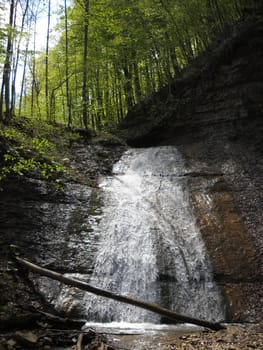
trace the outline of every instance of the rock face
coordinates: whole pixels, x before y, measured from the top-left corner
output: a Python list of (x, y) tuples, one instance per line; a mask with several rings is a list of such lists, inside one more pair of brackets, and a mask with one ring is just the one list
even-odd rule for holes
[[(228, 321), (243, 322), (254, 322), (262, 319), (263, 301), (262, 291), (263, 269), (262, 257), (263, 249), (262, 243), (263, 225), (262, 219), (263, 157), (262, 121), (263, 99), (263, 24), (258, 22), (244, 25), (208, 57), (203, 57), (182, 75), (181, 79), (130, 112), (122, 126), (128, 142), (133, 146), (175, 145), (185, 158), (188, 170), (185, 175), (188, 180), (191, 202), (212, 263), (215, 277), (222, 289), (227, 307)], [(11, 180), (0, 194), (0, 307), (0, 312), (10, 313), (10, 306), (16, 303), (28, 307), (36, 298), (29, 284), (25, 284), (22, 276), (16, 274), (8, 256), (7, 248), (10, 243), (19, 245), (27, 257), (47, 267), (60, 271), (90, 273), (96, 248), (96, 215), (98, 220), (100, 215), (100, 199), (96, 190), (85, 184), (85, 179), (90, 179), (90, 186), (100, 173), (106, 174), (117, 157), (108, 149), (102, 148), (94, 152), (86, 146), (75, 153), (72, 166), (79, 175), (79, 182), (67, 182), (64, 194), (55, 192), (49, 184), (36, 179)], [(60, 287), (54, 283), (52, 297)], [(94, 164), (89, 171), (87, 164)], [(117, 154), (121, 153), (123, 149), (118, 149)]]
[[(123, 146), (119, 145), (110, 146), (94, 145), (85, 145), (76, 148), (67, 159), (71, 166), (77, 180), (67, 179), (64, 184), (64, 192), (58, 191), (54, 183), (34, 178), (19, 178), (15, 177), (1, 184), (4, 189), (0, 194), (0, 288), (1, 292), (0, 299), (0, 317), (6, 322), (8, 316), (11, 312), (18, 315), (22, 305), (27, 311), (30, 306), (39, 305), (43, 302), (43, 297), (38, 296), (41, 285), (47, 283), (45, 279), (38, 280), (35, 276), (28, 281), (27, 272), (23, 274), (17, 273), (9, 255), (9, 244), (17, 245), (24, 256), (41, 265), (59, 272), (75, 272), (89, 274), (92, 270), (98, 241), (96, 229), (97, 222), (100, 218), (100, 200), (96, 183), (98, 176), (110, 173), (112, 165), (119, 157), (123, 150)], [(44, 298), (50, 301), (50, 296), (55, 297), (61, 288), (58, 283), (49, 282), (44, 294)]]
[(213, 265), (215, 277), (221, 286), (227, 305), (228, 319), (232, 321), (255, 321), (263, 318), (263, 300), (262, 289), (263, 273), (263, 247), (262, 243), (263, 225), (262, 217), (263, 159), (263, 121), (263, 23), (259, 21), (253, 24), (243, 23), (238, 30), (210, 55), (203, 57), (184, 73), (180, 79), (131, 111), (121, 127), (129, 144), (136, 146), (142, 146), (171, 144), (176, 145), (187, 161), (189, 169), (188, 178), (192, 202), (196, 214), (197, 222), (200, 228)]

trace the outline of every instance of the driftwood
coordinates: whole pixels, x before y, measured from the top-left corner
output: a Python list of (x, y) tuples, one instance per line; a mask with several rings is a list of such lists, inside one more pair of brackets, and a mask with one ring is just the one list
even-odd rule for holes
[(76, 348), (76, 350), (82, 350), (82, 342), (84, 337), (84, 333), (80, 333), (78, 337)]
[(91, 293), (121, 302), (125, 303), (145, 309), (166, 317), (176, 322), (184, 322), (193, 324), (205, 327), (214, 330), (220, 330), (226, 328), (221, 324), (208, 321), (179, 314), (171, 310), (164, 308), (152, 303), (138, 299), (126, 296), (113, 293), (109, 291), (103, 290), (92, 286), (82, 281), (75, 279), (66, 277), (63, 275), (58, 273), (39, 266), (17, 256), (15, 258), (18, 263), (23, 266), (30, 270), (39, 274), (61, 282), (68, 285), (87, 291)]

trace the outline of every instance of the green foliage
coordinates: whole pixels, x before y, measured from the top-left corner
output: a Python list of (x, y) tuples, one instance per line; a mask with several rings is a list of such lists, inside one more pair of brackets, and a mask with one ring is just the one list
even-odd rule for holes
[[(33, 123), (25, 119), (23, 121), (19, 120), (19, 124), (9, 125), (10, 126), (1, 125), (0, 136), (0, 143), (4, 150), (1, 156), (0, 181), (13, 174), (23, 176), (34, 173), (35, 175), (47, 180), (52, 179), (54, 180), (60, 176), (65, 170), (56, 160), (56, 145), (45, 137), (42, 135), (45, 134), (46, 135), (49, 128), (43, 128), (43, 123), (37, 128), (33, 129)], [(41, 130), (45, 132), (41, 135)], [(58, 187), (62, 188), (58, 183)]]
[[(83, 127), (82, 112), (83, 105), (87, 105), (89, 120), (89, 127), (96, 131), (110, 129), (121, 121), (129, 109), (135, 104), (146, 98), (178, 76), (183, 68), (209, 46), (213, 40), (236, 22), (240, 16), (240, 1), (220, 0), (190, 0), (186, 1), (178, 0), (90, 0), (88, 20), (85, 11), (84, 0), (75, 0), (67, 10), (68, 45), (66, 45), (65, 20), (63, 7), (60, 13), (60, 21), (57, 26), (58, 42), (49, 50), (48, 61), (48, 101), (46, 101), (45, 81), (46, 67), (46, 55), (44, 51), (36, 56), (29, 57), (30, 77), (33, 82), (27, 86), (32, 91), (23, 98), (23, 108), (22, 113), (44, 119), (49, 116), (49, 122), (79, 127)], [(84, 28), (88, 21), (89, 29), (88, 48), (87, 101), (83, 101), (82, 86), (83, 76)], [(69, 124), (69, 108), (71, 112), (71, 120)], [(35, 69), (35, 74), (32, 78), (33, 65)], [(66, 60), (66, 46), (68, 50), (68, 55)], [(70, 91), (67, 95), (67, 83)]]

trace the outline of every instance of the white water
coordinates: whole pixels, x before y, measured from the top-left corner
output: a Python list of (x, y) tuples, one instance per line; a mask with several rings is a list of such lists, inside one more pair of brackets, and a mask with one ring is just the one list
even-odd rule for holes
[[(186, 315), (219, 321), (224, 319), (221, 297), (217, 287), (213, 281), (211, 267), (191, 208), (187, 183), (186, 169), (182, 157), (174, 147), (153, 148), (128, 150), (114, 168), (114, 176), (103, 180), (100, 185), (104, 193), (104, 206), (102, 218), (99, 227), (101, 234), (101, 240), (93, 274), (89, 283), (100, 288), (150, 301), (175, 310)], [(83, 302), (86, 306), (87, 319), (92, 322), (143, 322), (158, 323), (162, 320), (158, 316), (144, 310), (92, 295), (87, 293)]]

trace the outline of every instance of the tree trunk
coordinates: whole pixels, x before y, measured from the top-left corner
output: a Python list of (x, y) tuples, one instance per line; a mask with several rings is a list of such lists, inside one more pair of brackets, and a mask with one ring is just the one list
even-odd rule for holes
[(133, 66), (133, 78), (135, 90), (136, 99), (136, 103), (140, 102), (142, 98), (142, 94), (140, 80), (140, 76), (139, 71), (138, 64), (135, 60), (135, 52), (134, 55), (134, 60), (132, 64)]
[(72, 123), (71, 101), (71, 100), (69, 88), (69, 52), (68, 45), (68, 23), (67, 4), (67, 0), (64, 0), (64, 4), (65, 22), (65, 48), (66, 54), (65, 58), (66, 74), (66, 94), (67, 102), (68, 122), (68, 127), (70, 127)]
[[(7, 44), (5, 60), (3, 70), (3, 75), (1, 91), (0, 100), (0, 119), (6, 121), (6, 122), (10, 121), (12, 117), (12, 113), (10, 105), (10, 93), (11, 71), (11, 67), (13, 44), (13, 35), (14, 37), (13, 28), (14, 22), (15, 4), (15, 0), (10, 0), (9, 23), (7, 40)], [(3, 107), (5, 103), (5, 112)]]
[(98, 130), (101, 130), (103, 121), (104, 119), (104, 111), (103, 100), (103, 96), (100, 82), (102, 81), (101, 79), (100, 72), (99, 68), (97, 68), (95, 73), (96, 85), (95, 90), (96, 88), (96, 93), (95, 93), (97, 101), (98, 108), (97, 111), (97, 121), (96, 126)]
[(50, 29), (51, 9), (51, 0), (49, 0), (48, 3), (48, 22), (47, 26), (46, 45), (45, 65), (45, 90), (46, 110), (46, 118), (49, 122), (50, 120), (50, 116), (49, 97), (49, 47)]
[(88, 36), (89, 22), (88, 18), (89, 12), (89, 0), (84, 0), (84, 39), (83, 44), (84, 48), (83, 57), (83, 76), (82, 97), (82, 102), (83, 122), (86, 130), (88, 127), (88, 103), (89, 99), (88, 92), (87, 80), (88, 66)]
[(32, 76), (31, 87), (31, 93), (30, 110), (30, 117), (32, 118), (34, 114), (35, 93), (35, 89), (36, 71), (36, 34), (37, 36), (36, 29), (36, 24), (37, 16), (36, 16), (34, 24), (33, 46), (33, 52), (31, 55), (31, 60), (30, 64), (32, 65), (31, 71)]
[[(16, 100), (16, 80), (18, 67), (20, 56), (20, 49), (23, 37), (24, 30), (27, 13), (29, 6), (29, 0), (27, 0), (25, 4), (25, 8), (23, 12), (22, 19), (21, 27), (20, 32), (18, 43), (16, 51), (16, 56), (14, 64), (14, 68), (12, 84), (12, 88), (11, 105), (12, 114), (15, 108)], [(19, 102), (19, 116), (21, 112), (20, 104)], [(28, 49), (28, 42), (27, 40), (26, 49), (27, 51)], [(23, 95), (20, 95), (20, 99), (21, 101), (21, 96)]]
[(84, 290), (94, 294), (135, 306), (145, 309), (166, 317), (174, 321), (178, 322), (185, 322), (201, 326), (215, 330), (220, 330), (226, 328), (219, 323), (216, 323), (187, 316), (179, 314), (175, 312), (152, 303), (147, 302), (139, 299), (129, 297), (114, 293), (94, 287), (82, 281), (75, 279), (66, 277), (63, 275), (58, 273), (41, 267), (28, 261), (16, 256), (16, 261), (23, 266), (30, 270), (39, 274), (61, 282), (67, 285), (73, 286), (82, 290)]
[(25, 88), (26, 84), (26, 72), (28, 60), (28, 55), (30, 38), (28, 33), (24, 55), (23, 70), (22, 76), (20, 93), (19, 100), (19, 110), (18, 115), (21, 116), (22, 108), (23, 94), (26, 95)]
[(128, 62), (126, 58), (123, 62), (122, 68), (124, 73), (124, 84), (125, 98), (127, 109), (130, 110), (134, 104), (133, 92), (132, 81), (131, 66)]

